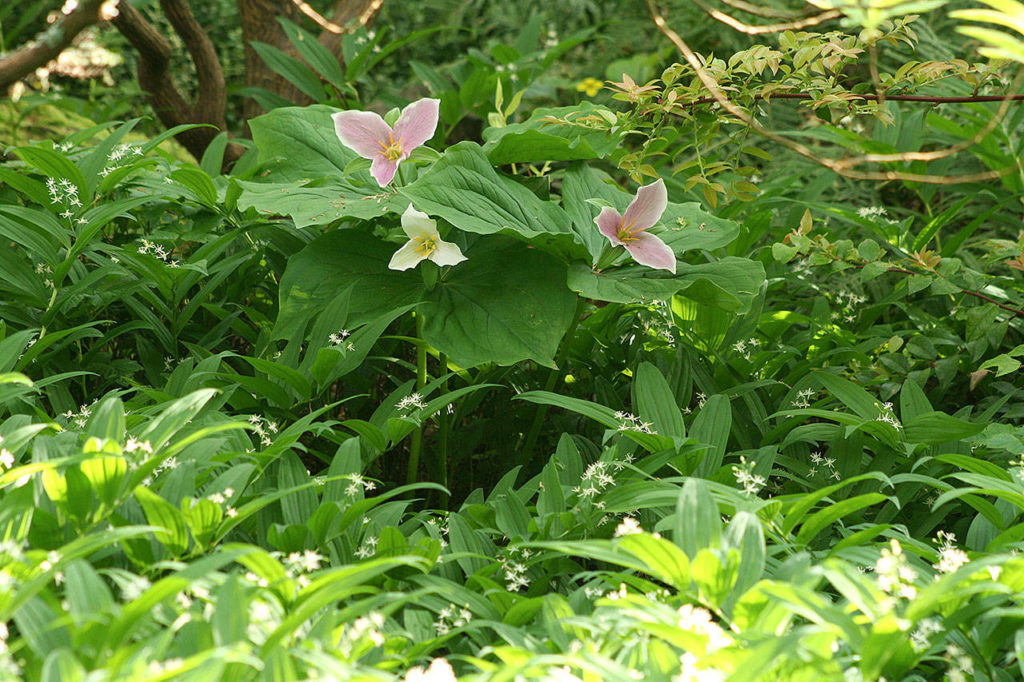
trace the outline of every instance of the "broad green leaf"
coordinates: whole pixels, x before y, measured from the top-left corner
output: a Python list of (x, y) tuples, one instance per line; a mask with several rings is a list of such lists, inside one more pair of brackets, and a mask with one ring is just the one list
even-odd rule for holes
[(548, 234), (570, 234), (570, 221), (564, 211), (554, 202), (542, 200), (520, 183), (498, 173), (487, 159), (478, 145), (467, 141), (448, 148), (440, 160), (414, 182), (400, 190), (417, 209), (433, 216), (442, 218), (463, 231), (486, 234), (507, 230), (525, 238)]
[[(497, 128), (489, 128), (483, 133), (487, 143), (484, 148), (491, 163), (498, 166), (514, 163), (542, 163), (546, 161), (565, 161), (605, 157), (619, 146), (622, 135), (621, 129), (614, 132), (586, 125), (588, 118), (611, 116), (614, 120), (614, 113), (604, 107), (585, 101), (578, 106), (536, 109), (525, 122), (511, 124)], [(580, 125), (568, 125), (553, 121), (554, 118), (580, 121)]]
[(691, 427), (690, 436), (699, 442), (708, 446), (703, 459), (696, 473), (700, 477), (711, 478), (722, 465), (730, 433), (732, 422), (732, 411), (730, 401), (727, 395), (717, 394), (708, 397), (703, 407), (699, 409)]
[(243, 191), (237, 202), (240, 209), (255, 208), (258, 212), (271, 215), (286, 215), (291, 217), (297, 227), (302, 228), (314, 225), (324, 225), (341, 218), (370, 219), (379, 217), (387, 213), (401, 214), (409, 204), (406, 198), (394, 192), (385, 192), (374, 184), (355, 185), (336, 177), (328, 177), (301, 185), (297, 183), (267, 183), (243, 181), (236, 181)]
[(425, 318), (423, 336), (430, 344), (450, 356), (455, 363), (465, 368), (488, 361), (506, 365), (527, 359), (552, 367), (560, 343), (569, 325), (576, 306), (575, 298), (565, 286), (565, 267), (553, 257), (514, 240), (478, 240), (475, 247), (466, 252), (468, 260), (451, 269), (426, 296), (426, 304), (420, 308)]
[(577, 263), (570, 267), (567, 280), (568, 287), (588, 298), (620, 303), (631, 303), (644, 300), (667, 300), (677, 293), (697, 301), (715, 306), (731, 312), (739, 312), (747, 308), (764, 283), (764, 270), (760, 263), (743, 258), (727, 257), (721, 260), (695, 265), (678, 262), (676, 275), (630, 263), (620, 267), (599, 272), (586, 265)]
[(639, 416), (652, 422), (657, 433), (669, 437), (682, 439), (686, 437), (685, 425), (682, 414), (669, 385), (660, 370), (651, 363), (643, 362), (637, 369), (633, 387)]
[(720, 540), (722, 523), (717, 504), (704, 480), (699, 478), (687, 478), (679, 492), (676, 505), (674, 535), (674, 542), (680, 546), (692, 560), (699, 551), (708, 548), (717, 548)]
[[(269, 165), (273, 172), (267, 177), (269, 182), (293, 182), (301, 184), (330, 175), (343, 176), (345, 167), (358, 155), (342, 145), (336, 134), (331, 115), (337, 110), (323, 105), (314, 105), (307, 107), (281, 107), (248, 122), (263, 164)], [(360, 179), (367, 183), (376, 182), (365, 173)]]

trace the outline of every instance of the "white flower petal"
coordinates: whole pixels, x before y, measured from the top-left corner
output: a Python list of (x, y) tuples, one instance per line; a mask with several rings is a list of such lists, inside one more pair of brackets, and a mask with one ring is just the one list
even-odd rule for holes
[(406, 234), (412, 239), (419, 237), (426, 237), (439, 241), (439, 234), (436, 227), (436, 221), (432, 219), (425, 213), (417, 210), (410, 204), (402, 215), (401, 220), (402, 227)]
[(389, 263), (388, 268), (394, 270), (404, 271), (414, 267), (426, 257), (417, 251), (418, 243), (414, 240), (410, 240), (395, 253)]
[(467, 259), (456, 244), (438, 239), (435, 241), (436, 249), (427, 258), (440, 266), (453, 266)]

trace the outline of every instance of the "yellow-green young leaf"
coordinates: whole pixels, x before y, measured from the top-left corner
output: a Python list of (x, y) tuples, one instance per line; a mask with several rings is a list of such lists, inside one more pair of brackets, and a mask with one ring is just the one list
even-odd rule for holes
[[(740, 560), (740, 554), (736, 550), (718, 551), (710, 549), (705, 549), (698, 552), (691, 566), (691, 575), (703, 602), (716, 608), (720, 608), (737, 582)], [(725, 561), (721, 558), (724, 553)]]
[(690, 563), (685, 553), (678, 547), (664, 538), (657, 537), (644, 533), (622, 537), (618, 542), (620, 547), (639, 559), (647, 566), (646, 573), (670, 585), (681, 592), (687, 590), (690, 584)]
[(127, 463), (123, 457), (94, 457), (82, 462), (81, 470), (90, 483), (97, 498), (108, 507), (114, 506), (120, 494), (127, 471)]
[(805, 234), (811, 231), (813, 224), (813, 220), (812, 215), (809, 209), (805, 209), (800, 221), (800, 231)]
[(164, 529), (155, 533), (156, 538), (164, 545), (170, 555), (179, 556), (187, 551), (189, 542), (188, 529), (186, 522), (181, 512), (154, 492), (144, 486), (138, 486), (134, 492), (134, 496), (141, 506), (149, 524)]
[(189, 499), (182, 502), (183, 513), (193, 537), (198, 545), (205, 547), (213, 538), (223, 517), (223, 510), (221, 506), (208, 499), (201, 499), (193, 505)]

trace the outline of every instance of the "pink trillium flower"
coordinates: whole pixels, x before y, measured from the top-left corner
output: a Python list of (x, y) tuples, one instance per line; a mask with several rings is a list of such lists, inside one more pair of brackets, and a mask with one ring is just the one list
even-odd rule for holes
[(400, 163), (409, 157), (412, 151), (433, 137), (438, 123), (440, 99), (423, 98), (406, 106), (402, 111), (393, 128), (386, 123), (381, 116), (373, 112), (352, 110), (339, 112), (332, 115), (337, 135), (343, 144), (362, 157), (372, 161), (370, 172), (382, 188), (390, 183)]
[(661, 178), (656, 182), (640, 187), (623, 215), (613, 208), (604, 207), (594, 221), (603, 235), (607, 237), (613, 246), (623, 246), (637, 263), (653, 268), (676, 272), (676, 260), (674, 252), (664, 241), (646, 231), (658, 221), (667, 207), (667, 191)]
[(410, 204), (401, 217), (401, 226), (410, 240), (395, 253), (387, 266), (393, 270), (406, 270), (414, 267), (424, 260), (430, 260), (440, 266), (450, 266), (455, 265), (467, 259), (456, 244), (442, 240), (436, 227), (436, 222), (425, 213), (418, 211)]

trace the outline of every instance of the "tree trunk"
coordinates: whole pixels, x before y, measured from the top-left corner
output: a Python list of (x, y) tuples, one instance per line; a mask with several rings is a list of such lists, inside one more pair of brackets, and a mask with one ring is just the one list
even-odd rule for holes
[[(276, 2), (272, 0), (237, 0), (245, 49), (245, 86), (265, 89), (299, 105), (309, 104), (311, 100), (287, 80), (273, 71), (259, 56), (251, 45), (252, 41), (263, 42), (293, 56), (298, 56), (276, 18), (282, 17), (301, 25), (302, 15), (297, 6), (291, 2)], [(246, 98), (243, 107), (243, 115), (247, 121), (263, 112), (262, 108), (253, 98)]]

